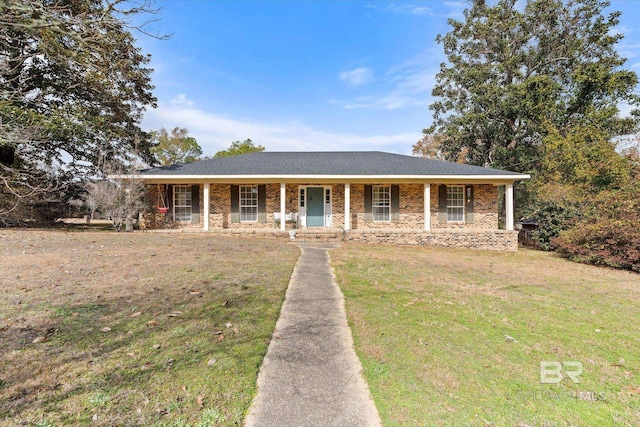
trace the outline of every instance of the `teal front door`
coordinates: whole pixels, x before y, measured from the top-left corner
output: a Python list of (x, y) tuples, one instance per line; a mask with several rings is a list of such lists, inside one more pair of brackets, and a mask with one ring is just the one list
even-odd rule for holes
[(324, 227), (324, 189), (321, 187), (307, 187), (307, 220), (306, 222), (308, 227)]

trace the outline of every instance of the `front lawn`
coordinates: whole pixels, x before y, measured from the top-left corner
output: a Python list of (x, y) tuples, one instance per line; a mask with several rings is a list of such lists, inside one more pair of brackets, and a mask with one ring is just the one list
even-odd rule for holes
[(278, 315), (298, 252), (297, 248), (282, 242), (196, 234), (166, 234), (24, 231), (0, 231), (0, 425), (86, 425), (104, 426), (137, 425), (176, 426), (240, 425), (254, 394), (257, 375)]
[[(346, 299), (347, 314), (353, 332), (356, 349), (364, 368), (364, 374), (385, 425), (504, 426), (535, 426), (640, 425), (640, 275), (577, 264), (546, 253), (524, 250), (515, 254), (382, 246), (347, 245), (330, 252), (338, 280)], [(567, 365), (560, 384), (541, 383), (540, 362), (579, 362)], [(577, 384), (566, 373), (580, 368), (584, 368)], [(551, 372), (541, 377), (546, 381), (561, 378)]]

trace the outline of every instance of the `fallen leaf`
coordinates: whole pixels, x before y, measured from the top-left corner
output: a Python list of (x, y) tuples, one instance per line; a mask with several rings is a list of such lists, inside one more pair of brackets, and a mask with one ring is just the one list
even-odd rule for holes
[(143, 313), (139, 311), (139, 312), (132, 313), (129, 317), (132, 318), (134, 318), (139, 316)]
[(224, 332), (221, 330), (220, 331), (216, 331), (215, 330), (214, 335), (220, 335)]
[(196, 399), (196, 404), (199, 406), (203, 406), (204, 402), (204, 397), (202, 396), (197, 396)]
[(150, 321), (148, 321), (147, 324), (149, 326), (156, 326), (158, 323), (156, 321), (152, 320)]
[(626, 390), (630, 392), (632, 394), (640, 394), (640, 388), (637, 387), (627, 386), (626, 385), (625, 390)]
[(213, 358), (208, 360), (207, 365), (210, 366), (214, 365), (217, 361), (217, 359)]
[(105, 327), (100, 330), (104, 333), (107, 333), (111, 331), (111, 328), (109, 327)]
[(161, 347), (161, 345), (160, 344), (156, 344), (152, 347), (155, 349), (160, 349)]
[(230, 328), (234, 325), (230, 322), (227, 322), (225, 326), (227, 327), (225, 328)]
[(195, 290), (191, 290), (190, 289), (189, 294), (193, 295), (197, 295), (201, 293), (200, 292)]
[(233, 330), (233, 332), (237, 334), (239, 331), (237, 327), (234, 327)]
[(43, 336), (38, 336), (40, 337), (36, 337), (32, 342), (33, 344), (37, 344), (46, 341), (46, 338)]
[(182, 385), (181, 388), (182, 391), (186, 393), (187, 391), (187, 389), (185, 385)]
[(218, 335), (218, 341), (222, 341), (224, 339), (224, 335)]

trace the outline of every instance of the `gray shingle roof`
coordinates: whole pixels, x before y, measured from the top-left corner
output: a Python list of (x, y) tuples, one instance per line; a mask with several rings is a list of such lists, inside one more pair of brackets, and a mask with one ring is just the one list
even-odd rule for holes
[(221, 158), (217, 158), (190, 163), (140, 170), (141, 175), (165, 176), (169, 177), (173, 175), (206, 176), (269, 175), (285, 176), (294, 175), (351, 176), (357, 175), (368, 176), (458, 176), (462, 175), (473, 176), (489, 176), (523, 178), (522, 174), (501, 170), (437, 160), (383, 152), (261, 152)]

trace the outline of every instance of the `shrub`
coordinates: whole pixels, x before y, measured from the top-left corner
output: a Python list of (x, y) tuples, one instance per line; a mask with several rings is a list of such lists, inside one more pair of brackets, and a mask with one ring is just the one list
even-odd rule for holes
[(571, 229), (561, 232), (559, 236), (551, 241), (551, 247), (557, 251), (560, 255), (575, 261), (624, 269), (640, 272), (640, 190), (636, 188), (628, 188), (623, 190), (601, 192), (592, 200), (590, 212), (578, 222)]

